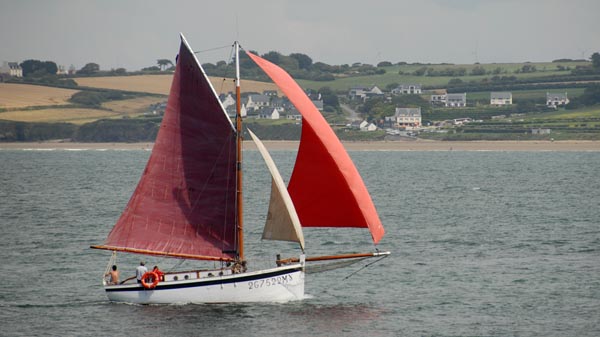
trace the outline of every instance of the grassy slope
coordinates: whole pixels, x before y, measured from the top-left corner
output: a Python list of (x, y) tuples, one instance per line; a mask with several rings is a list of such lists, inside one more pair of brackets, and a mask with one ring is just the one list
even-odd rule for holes
[[(517, 101), (520, 99), (540, 99), (545, 100), (545, 96), (546, 92), (567, 92), (569, 98), (580, 96), (584, 92), (585, 88), (565, 88), (563, 89), (556, 89), (548, 90), (544, 89), (534, 90), (511, 90), (513, 98), (513, 102)], [(471, 92), (467, 93), (467, 100), (490, 100), (490, 91), (483, 91), (481, 92)]]
[[(479, 66), (483, 67), (487, 71), (492, 71), (497, 68), (501, 68), (501, 73), (497, 76), (514, 76), (518, 78), (532, 78), (545, 76), (570, 75), (570, 70), (559, 71), (557, 68), (559, 65), (573, 69), (577, 65), (590, 64), (587, 62), (576, 62), (554, 63), (548, 62), (546, 63), (527, 63), (536, 67), (537, 71), (532, 73), (515, 73), (516, 69), (521, 69), (525, 63), (465, 65), (405, 65), (388, 67), (384, 67), (386, 73), (382, 75), (360, 76), (339, 78), (334, 81), (322, 82), (299, 80), (301, 86), (313, 89), (317, 89), (327, 86), (335, 90), (345, 91), (354, 86), (361, 85), (367, 86), (376, 85), (381, 88), (385, 88), (386, 85), (394, 83), (414, 83), (426, 86), (441, 87), (447, 85), (448, 81), (456, 77), (440, 76), (417, 76), (411, 75), (414, 71), (422, 67), (432, 68), (439, 70), (450, 68), (465, 68), (468, 75), (474, 67)], [(474, 80), (478, 81), (484, 78), (490, 78), (496, 75), (492, 74), (488, 74), (477, 76), (464, 76), (459, 78), (464, 82)], [(399, 75), (400, 70), (405, 74)]]
[[(111, 118), (134, 117), (143, 113), (150, 104), (165, 101), (165, 97), (148, 96), (127, 100), (104, 103), (100, 109), (78, 109), (52, 108), (51, 104), (64, 105), (69, 95), (77, 91), (29, 85), (19, 85), (17, 92), (4, 90), (0, 90), (0, 103), (11, 101), (12, 107), (29, 107), (33, 105), (45, 105), (45, 108), (25, 109), (18, 111), (0, 112), (0, 119), (4, 119), (34, 122), (67, 122), (79, 124), (90, 122), (102, 118)], [(515, 76), (519, 78), (548, 76), (553, 75), (568, 75), (570, 71), (557, 71), (557, 65), (573, 68), (580, 63), (569, 62), (565, 63), (530, 63), (538, 69), (536, 73), (518, 74), (513, 72), (522, 67), (524, 63), (506, 64), (459, 65), (407, 65), (386, 67), (386, 74), (369, 76), (340, 78), (331, 82), (298, 81), (302, 87), (317, 89), (324, 86), (343, 92), (355, 85), (377, 85), (382, 88), (391, 83), (418, 83), (431, 86), (443, 86), (453, 77), (439, 77), (399, 75), (400, 70), (404, 73), (411, 73), (424, 66), (436, 69), (457, 68), (465, 68), (469, 72), (476, 66), (480, 66), (490, 71), (501, 67), (501, 76)], [(166, 94), (173, 75), (153, 75), (151, 76), (134, 76), (85, 78), (77, 79), (80, 85), (93, 87)], [(594, 120), (600, 118), (600, 107), (575, 110), (563, 110), (540, 114), (528, 114), (524, 119), (529, 122), (550, 127), (554, 125), (568, 125), (578, 127), (583, 125), (587, 128), (599, 125)], [(544, 97), (546, 89), (513, 91), (513, 100), (539, 98)], [(243, 82), (245, 90), (257, 92), (274, 88), (273, 84), (248, 81)], [(220, 93), (228, 93), (230, 82), (219, 78), (211, 78), (216, 91)], [(489, 99), (489, 92), (476, 92), (467, 94), (469, 99), (485, 100)], [(481, 76), (461, 76), (462, 81), (478, 80), (495, 76), (490, 74)], [(580, 95), (584, 90), (580, 88), (563, 89), (568, 92), (571, 98)], [(257, 123), (269, 125), (289, 123), (288, 121), (260, 121)], [(26, 93), (30, 91), (38, 92), (33, 96)], [(584, 120), (593, 120), (587, 124)], [(13, 90), (16, 85), (10, 85)], [(15, 101), (21, 99), (20, 103)]]

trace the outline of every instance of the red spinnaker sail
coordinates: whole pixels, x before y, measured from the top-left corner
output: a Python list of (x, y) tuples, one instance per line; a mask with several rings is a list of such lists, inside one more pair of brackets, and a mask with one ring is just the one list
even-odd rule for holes
[(149, 160), (137, 187), (122, 215), (109, 235), (104, 245), (95, 248), (121, 250), (149, 254), (156, 254), (203, 259), (226, 260), (235, 257), (236, 243), (235, 219), (236, 205), (236, 147), (234, 127), (222, 107), (192, 50), (182, 36), (181, 44), (166, 111)]
[(374, 205), (363, 181), (347, 152), (327, 122), (298, 85), (283, 69), (251, 53), (246, 52), (249, 56), (277, 85), (303, 116), (301, 139), (296, 161), (288, 188), (302, 225), (306, 227), (369, 227), (373, 240), (376, 245), (384, 235), (384, 230)]

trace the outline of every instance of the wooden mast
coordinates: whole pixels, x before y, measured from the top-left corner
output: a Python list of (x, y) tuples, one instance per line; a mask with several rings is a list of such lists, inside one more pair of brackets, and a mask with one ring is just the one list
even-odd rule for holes
[(240, 74), (239, 61), (239, 44), (236, 40), (234, 44), (235, 48), (235, 54), (236, 76), (235, 80), (236, 86), (236, 131), (237, 153), (236, 173), (237, 181), (237, 212), (236, 219), (237, 225), (238, 257), (240, 261), (244, 261), (243, 220), (243, 196), (242, 189), (243, 183), (242, 160), (242, 144), (243, 136), (242, 138), (243, 131), (242, 127), (241, 104)]

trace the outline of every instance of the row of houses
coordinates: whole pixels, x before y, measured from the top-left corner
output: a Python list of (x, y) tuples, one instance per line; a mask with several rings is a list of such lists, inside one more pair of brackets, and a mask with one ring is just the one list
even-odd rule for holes
[[(277, 91), (266, 90), (261, 94), (250, 94), (242, 101), (241, 108), (241, 115), (244, 117), (262, 119), (279, 119), (283, 118), (297, 120), (301, 120), (301, 115), (286, 97), (279, 97)], [(235, 116), (236, 112), (236, 100), (231, 92), (226, 95), (220, 95), (220, 99), (224, 107), (230, 116)], [(315, 106), (319, 111), (323, 111), (323, 102), (320, 94), (309, 92), (307, 94)]]
[[(433, 104), (442, 104), (447, 107), (465, 107), (467, 103), (466, 93), (457, 93), (453, 94), (444, 94), (432, 95), (430, 102)], [(490, 92), (490, 105), (499, 107), (513, 104), (512, 92)], [(565, 105), (569, 103), (568, 94), (566, 93), (554, 93), (546, 92), (546, 106), (553, 108)]]
[[(432, 91), (429, 102), (433, 105), (448, 107), (455, 107), (459, 108), (467, 106), (467, 93), (448, 93), (444, 90)], [(363, 101), (375, 97), (381, 97), (386, 96), (384, 92), (376, 86), (370, 87), (355, 87), (351, 88), (348, 94), (348, 99), (358, 99)], [(513, 104), (512, 92), (490, 92), (490, 105), (495, 106), (505, 106)], [(567, 93), (554, 93), (546, 92), (546, 106), (554, 108), (566, 105), (569, 101)], [(417, 94), (422, 96), (423, 92), (420, 84), (402, 84), (391, 90), (391, 95)]]
[[(356, 86), (351, 88), (348, 93), (348, 99), (355, 99), (366, 100), (373, 97), (382, 96), (386, 95), (381, 89), (376, 86), (368, 87), (360, 86)], [(391, 90), (391, 95), (416, 94), (422, 94), (423, 92), (420, 84), (400, 84), (399, 86)]]
[[(9, 77), (16, 77), (18, 78), (23, 77), (23, 71), (21, 67), (18, 62), (8, 62), (4, 61), (0, 67), (0, 78), (2, 75), (6, 75)], [(67, 71), (63, 65), (57, 65), (57, 70), (55, 75), (72, 75), (76, 73), (76, 69), (72, 64)]]
[[(413, 127), (417, 127), (421, 126), (421, 108), (406, 108), (396, 107), (394, 116), (385, 118), (385, 125), (390, 128)], [(460, 94), (452, 94), (440, 95), (436, 98), (438, 102), (443, 102), (448, 106), (454, 107), (457, 106), (466, 106), (466, 93)], [(546, 102), (547, 106), (555, 108), (569, 103), (567, 93), (546, 93)], [(512, 104), (512, 94), (509, 92), (491, 92), (490, 105), (502, 106)], [(470, 119), (454, 119), (453, 124), (458, 125), (470, 122)]]
[[(396, 107), (394, 116), (385, 117), (383, 124), (384, 127), (393, 129), (408, 128), (419, 128), (422, 124), (421, 107), (414, 108)], [(442, 102), (448, 106), (466, 106), (466, 93), (461, 94), (454, 94), (436, 95), (436, 102)], [(490, 104), (498, 106), (508, 105), (512, 104), (512, 94), (509, 92), (491, 92)], [(555, 108), (558, 106), (568, 104), (569, 101), (566, 93), (546, 93), (547, 105)], [(453, 125), (460, 125), (472, 122), (471, 118), (458, 118), (447, 122)], [(364, 131), (373, 131), (363, 126), (359, 128)], [(506, 116), (498, 116), (503, 118)]]

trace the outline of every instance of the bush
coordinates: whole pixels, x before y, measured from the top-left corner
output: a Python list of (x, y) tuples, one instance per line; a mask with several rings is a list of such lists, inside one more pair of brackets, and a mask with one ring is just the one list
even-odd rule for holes
[(110, 120), (100, 120), (80, 126), (74, 137), (75, 141), (88, 142), (128, 142), (153, 141), (156, 137), (160, 123), (160, 119), (120, 119)]
[(125, 98), (125, 96), (122, 92), (116, 91), (101, 91), (103, 92), (87, 90), (89, 91), (82, 91), (78, 92), (71, 96), (69, 101), (73, 103), (87, 106), (98, 107), (104, 102), (114, 100), (121, 100)]
[(66, 123), (31, 123), (8, 121), (4, 121), (0, 120), (0, 141), (11, 142), (22, 142), (41, 141), (57, 139), (68, 139), (72, 138), (77, 128), (75, 125)]

